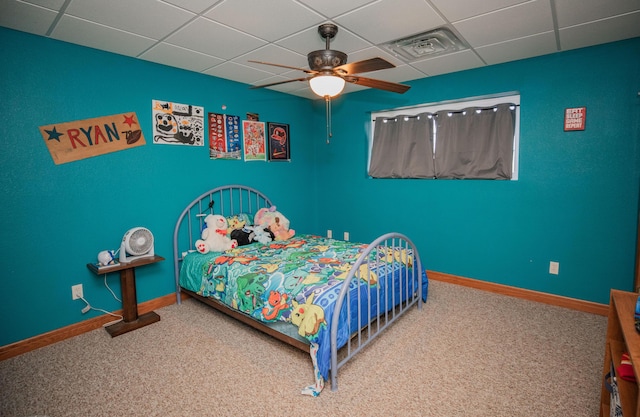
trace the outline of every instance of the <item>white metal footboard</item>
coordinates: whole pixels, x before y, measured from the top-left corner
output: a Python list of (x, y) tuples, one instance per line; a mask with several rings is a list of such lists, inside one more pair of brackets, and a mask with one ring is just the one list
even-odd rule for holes
[[(330, 329), (331, 347), (331, 389), (336, 392), (338, 370), (356, 354), (380, 334), (386, 328), (415, 304), (421, 310), (423, 300), (422, 265), (416, 247), (407, 236), (397, 233), (389, 233), (379, 237), (370, 244), (354, 264), (346, 279), (336, 302)], [(338, 361), (338, 329), (340, 313), (345, 305), (347, 321), (351, 327), (348, 332), (351, 336), (343, 347), (345, 356)], [(409, 267), (403, 269), (401, 274), (382, 274), (378, 276), (375, 272), (385, 268), (376, 261), (381, 258), (393, 258)], [(379, 279), (391, 293), (381, 299), (379, 291), (367, 291), (367, 296), (362, 300), (360, 286), (368, 286), (372, 279)], [(352, 294), (349, 290), (351, 281), (355, 277), (357, 288), (357, 312), (351, 312), (352, 305), (351, 300)], [(357, 313), (357, 325), (351, 322), (352, 313)], [(372, 316), (372, 305), (377, 302), (377, 314)]]
[(243, 213), (254, 213), (261, 209), (272, 205), (270, 199), (261, 192), (253, 188), (241, 185), (226, 185), (209, 190), (192, 201), (183, 211), (178, 219), (174, 231), (173, 252), (174, 264), (174, 274), (177, 303), (181, 305), (181, 288), (179, 284), (180, 264), (186, 253), (195, 247), (195, 241), (201, 237), (201, 232), (204, 222), (204, 215), (209, 214), (231, 215)]

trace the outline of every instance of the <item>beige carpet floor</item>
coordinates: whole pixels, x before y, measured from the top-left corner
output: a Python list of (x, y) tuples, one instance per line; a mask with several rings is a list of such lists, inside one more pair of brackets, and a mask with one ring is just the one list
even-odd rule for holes
[(598, 416), (601, 374), (607, 318), (440, 282), (431, 281), (428, 301), (421, 311), (412, 310), (339, 372), (339, 390), (333, 393), (328, 385), (318, 398), (300, 395), (300, 389), (314, 381), (309, 356), (247, 327), (191, 299), (159, 310), (162, 321), (112, 339), (103, 328), (0, 362), (0, 416), (22, 417), (33, 416), (297, 416), (505, 416), (588, 417)]

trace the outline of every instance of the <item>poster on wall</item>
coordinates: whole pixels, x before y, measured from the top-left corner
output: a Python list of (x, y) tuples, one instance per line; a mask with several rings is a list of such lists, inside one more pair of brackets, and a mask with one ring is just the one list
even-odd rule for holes
[(47, 147), (56, 165), (127, 149), (144, 145), (146, 144), (145, 140), (139, 125), (137, 116), (135, 112), (125, 113), (70, 122), (65, 122), (42, 126), (39, 129)]
[(257, 121), (243, 120), (243, 139), (244, 161), (266, 161), (265, 123)]
[(211, 159), (241, 159), (240, 120), (239, 116), (228, 115), (213, 113), (208, 113), (209, 129), (209, 151)]
[(288, 124), (269, 122), (267, 126), (269, 142), (268, 160), (272, 161), (290, 161), (290, 151), (289, 128)]
[(153, 144), (160, 144), (198, 146), (204, 146), (204, 108), (202, 107), (156, 100), (152, 100), (153, 128)]
[(580, 107), (576, 108), (569, 108), (565, 109), (564, 131), (568, 131), (585, 130), (586, 118), (586, 107)]

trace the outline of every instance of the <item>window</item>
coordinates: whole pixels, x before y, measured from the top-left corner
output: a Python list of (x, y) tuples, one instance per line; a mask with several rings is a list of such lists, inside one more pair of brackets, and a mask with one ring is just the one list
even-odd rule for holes
[(443, 103), (373, 113), (368, 167), (369, 175), (375, 178), (426, 178), (449, 179), (507, 179), (516, 180), (518, 176), (519, 114), (520, 98), (518, 94)]

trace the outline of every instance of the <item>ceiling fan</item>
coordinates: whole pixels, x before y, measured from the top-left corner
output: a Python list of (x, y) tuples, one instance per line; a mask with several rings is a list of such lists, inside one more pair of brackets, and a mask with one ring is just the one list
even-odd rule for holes
[(328, 95), (333, 98), (343, 90), (316, 90), (314, 84), (320, 84), (317, 79), (324, 81), (324, 77), (334, 77), (345, 81), (336, 80), (336, 84), (341, 84), (343, 88), (345, 82), (397, 93), (405, 93), (411, 86), (364, 77), (356, 74), (386, 69), (395, 68), (393, 64), (379, 57), (347, 64), (347, 55), (343, 52), (330, 49), (330, 42), (338, 32), (338, 27), (330, 22), (318, 26), (318, 32), (327, 44), (325, 49), (310, 52), (307, 56), (310, 69), (306, 69), (279, 64), (251, 60), (250, 62), (303, 71), (311, 76), (254, 86), (250, 88), (262, 88), (297, 81), (309, 81), (313, 92), (322, 97)]
[(379, 57), (364, 60), (352, 63), (347, 63), (347, 53), (330, 49), (330, 42), (338, 32), (338, 27), (330, 22), (318, 26), (318, 32), (325, 41), (326, 46), (324, 50), (311, 51), (307, 56), (309, 69), (305, 69), (286, 65), (251, 60), (249, 62), (302, 71), (309, 76), (250, 87), (254, 89), (268, 87), (298, 81), (308, 81), (313, 92), (319, 96), (325, 98), (327, 113), (327, 143), (331, 137), (330, 104), (330, 98), (336, 96), (342, 92), (346, 82), (401, 94), (407, 91), (411, 87), (406, 85), (360, 76), (359, 73), (375, 71), (385, 69), (394, 68), (395, 65)]

